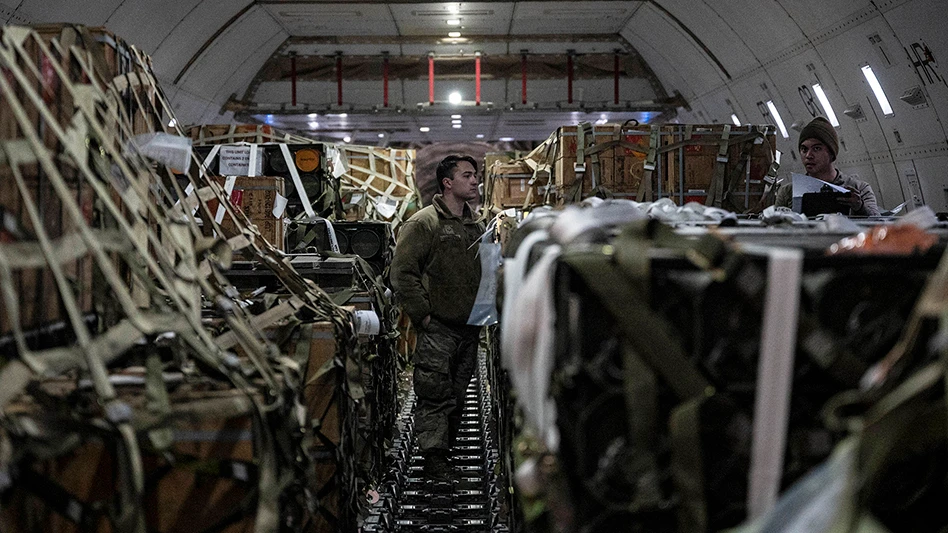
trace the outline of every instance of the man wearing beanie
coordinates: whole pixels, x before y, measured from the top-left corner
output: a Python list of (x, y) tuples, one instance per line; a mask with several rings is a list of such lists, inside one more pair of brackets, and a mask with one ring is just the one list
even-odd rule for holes
[[(859, 179), (841, 174), (834, 166), (839, 147), (839, 141), (836, 131), (829, 121), (822, 117), (817, 117), (804, 127), (800, 134), (798, 147), (807, 175), (846, 188), (852, 192), (851, 197), (839, 199), (841, 204), (849, 207), (852, 215), (875, 216), (880, 215), (875, 196), (869, 184)], [(775, 205), (790, 207), (792, 199), (792, 183), (785, 183), (777, 192)]]

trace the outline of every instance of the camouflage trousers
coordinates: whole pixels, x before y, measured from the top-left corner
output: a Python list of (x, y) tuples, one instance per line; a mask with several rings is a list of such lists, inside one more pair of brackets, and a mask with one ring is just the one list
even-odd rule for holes
[(461, 414), (467, 388), (475, 368), (480, 326), (461, 326), (449, 325), (432, 319), (427, 327), (421, 331), (414, 356), (415, 425), (418, 450), (422, 452), (432, 450), (449, 450), (456, 438), (460, 426)]

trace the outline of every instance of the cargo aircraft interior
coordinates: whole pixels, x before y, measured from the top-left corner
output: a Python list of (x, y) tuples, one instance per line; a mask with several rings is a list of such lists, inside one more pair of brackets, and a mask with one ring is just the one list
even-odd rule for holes
[(948, 5), (944, 0), (607, 0), (476, 2), (278, 0), (0, 0), (0, 532), (449, 533), (945, 533), (948, 525)]

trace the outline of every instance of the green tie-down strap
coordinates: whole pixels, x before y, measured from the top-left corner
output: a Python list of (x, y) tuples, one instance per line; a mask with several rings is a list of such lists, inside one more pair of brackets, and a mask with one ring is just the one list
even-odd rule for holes
[[(665, 318), (651, 308), (649, 295), (650, 267), (649, 251), (653, 248), (675, 250), (718, 279), (729, 276), (736, 259), (723, 241), (711, 235), (690, 239), (679, 235), (670, 227), (654, 221), (643, 221), (627, 225), (613, 242), (598, 251), (567, 251), (562, 259), (583, 281), (615, 320), (623, 343), (623, 379), (630, 442), (635, 449), (650, 455), (658, 422), (657, 381), (661, 380), (670, 387), (680, 402), (668, 419), (672, 447), (671, 468), (679, 499), (678, 518), (681, 531), (704, 531), (708, 525), (700, 431), (702, 406), (716, 391), (688, 356)], [(636, 496), (636, 503), (643, 504), (660, 496), (659, 491), (646, 490)]]

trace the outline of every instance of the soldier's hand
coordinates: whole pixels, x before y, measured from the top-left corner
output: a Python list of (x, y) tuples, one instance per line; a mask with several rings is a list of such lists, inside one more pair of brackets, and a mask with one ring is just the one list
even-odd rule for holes
[(862, 207), (863, 203), (862, 199), (853, 187), (847, 187), (850, 191), (848, 195), (843, 197), (837, 198), (839, 203), (848, 207), (854, 211), (859, 209)]

